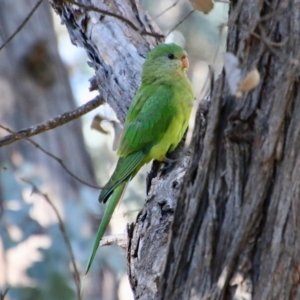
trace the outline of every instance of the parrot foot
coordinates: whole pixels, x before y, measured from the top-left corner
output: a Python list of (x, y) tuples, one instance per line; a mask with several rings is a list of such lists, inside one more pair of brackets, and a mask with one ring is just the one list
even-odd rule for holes
[(173, 164), (179, 161), (181, 158), (172, 159), (170, 158), (165, 157), (162, 161), (163, 163), (168, 164)]
[(180, 161), (181, 158), (172, 159), (168, 158), (164, 158), (162, 162), (164, 163), (164, 165), (161, 171), (162, 171), (163, 174), (165, 174), (171, 171), (174, 167), (178, 161)]

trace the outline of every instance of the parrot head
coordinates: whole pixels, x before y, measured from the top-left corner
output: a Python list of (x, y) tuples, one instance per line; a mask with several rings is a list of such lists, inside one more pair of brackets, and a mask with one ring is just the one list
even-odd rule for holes
[(179, 46), (173, 43), (171, 44), (161, 44), (156, 47), (150, 51), (147, 55), (146, 60), (143, 66), (143, 72), (142, 77), (143, 81), (164, 80), (175, 79), (179, 77), (185, 77), (186, 75), (185, 71), (189, 66), (189, 62), (187, 57), (187, 53)]

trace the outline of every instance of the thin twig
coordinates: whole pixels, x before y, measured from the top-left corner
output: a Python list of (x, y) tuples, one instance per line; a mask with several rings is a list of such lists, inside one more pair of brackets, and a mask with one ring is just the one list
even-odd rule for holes
[[(284, 13), (288, 8), (289, 7), (285, 5), (281, 5), (281, 7), (279, 9), (272, 12), (266, 15), (259, 17), (261, 18), (257, 21), (260, 22), (264, 22), (277, 16)], [(293, 5), (291, 11), (292, 11), (294, 7)], [(297, 9), (297, 8), (298, 7), (294, 8)], [(296, 4), (295, 6), (297, 6)]]
[[(24, 139), (33, 145), (47, 155), (57, 161), (66, 172), (72, 177), (81, 183), (92, 188), (99, 189), (101, 189), (101, 187), (91, 184), (83, 180), (70, 171), (61, 158), (58, 157), (48, 151), (41, 146), (39, 144), (28, 138), (26, 138)], [(1, 128), (11, 133), (15, 133), (14, 131), (9, 128), (4, 126), (0, 124), (0, 128)]]
[(104, 103), (104, 101), (99, 95), (92, 100), (72, 111), (61, 114), (61, 115), (47, 121), (16, 132), (8, 135), (0, 139), (0, 148), (4, 146), (12, 143), (38, 134), (57, 127), (67, 123), (73, 120), (78, 118)]
[(196, 11), (194, 9), (192, 10), (178, 23), (166, 34), (166, 37), (172, 32), (180, 25), (188, 18), (189, 18), (190, 15), (194, 12)]
[(10, 287), (7, 287), (2, 294), (2, 291), (0, 294), (0, 300), (4, 300), (5, 297), (8, 292)]
[(160, 13), (154, 17), (154, 20), (158, 18), (174, 7), (177, 5), (180, 0), (176, 0), (174, 3)]
[(103, 237), (100, 242), (100, 247), (107, 246), (114, 244), (116, 244), (122, 248), (124, 250), (126, 249), (127, 245), (127, 236), (124, 234), (114, 234), (116, 235), (111, 235)]
[(31, 185), (34, 193), (41, 195), (52, 208), (58, 220), (59, 227), (63, 238), (70, 256), (72, 267), (73, 265), (73, 272), (72, 272), (76, 288), (78, 299), (81, 300), (80, 287), (81, 283), (80, 282), (80, 275), (76, 265), (75, 258), (71, 244), (66, 228), (62, 219), (56, 207), (52, 201), (50, 199), (47, 194), (45, 194), (41, 191), (40, 191), (36, 185), (29, 180), (24, 178), (21, 178), (23, 181)]
[(69, 3), (70, 3), (87, 10), (93, 11), (106, 15), (113, 17), (122, 21), (128, 25), (136, 31), (140, 32), (142, 35), (146, 35), (151, 36), (157, 38), (164, 38), (164, 35), (159, 34), (155, 33), (148, 32), (145, 28), (139, 28), (132, 22), (126, 18), (118, 14), (105, 10), (98, 8), (94, 6), (86, 5), (82, 3), (79, 3), (73, 0), (64, 0)]
[(288, 37), (285, 37), (283, 41), (279, 42), (274, 42), (270, 40), (266, 39), (268, 38), (264, 36), (262, 36), (254, 32), (250, 32), (250, 36), (251, 35), (256, 38), (262, 41), (269, 46), (277, 47), (281, 47), (285, 45), (287, 43), (288, 39)]
[(24, 20), (18, 27), (15, 31), (0, 47), (0, 51), (13, 39), (16, 35), (24, 26), (28, 21), (39, 6), (41, 4), (42, 0), (39, 0)]

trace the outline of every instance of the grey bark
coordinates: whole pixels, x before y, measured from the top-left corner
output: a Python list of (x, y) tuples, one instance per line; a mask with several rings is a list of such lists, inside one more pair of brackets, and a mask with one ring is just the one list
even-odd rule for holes
[[(185, 157), (172, 172), (165, 174), (160, 171), (153, 177), (145, 207), (138, 217), (135, 225), (130, 226), (127, 259), (130, 280), (136, 299), (299, 299), (299, 255), (300, 249), (298, 223), (300, 160), (299, 154), (300, 126), (298, 117), (300, 108), (299, 79), (300, 20), (298, 1), (233, 1), (228, 24), (229, 30), (227, 48), (240, 59), (244, 74), (256, 66), (261, 74), (261, 81), (256, 89), (238, 100), (231, 96), (222, 73), (212, 92), (211, 104), (207, 118), (199, 108), (189, 157)], [(56, 1), (51, 1), (68, 26), (73, 42), (86, 47), (97, 74), (93, 81), (103, 97), (115, 110), (120, 120), (124, 120), (125, 112), (138, 84), (141, 64), (146, 51), (155, 41), (148, 36), (140, 35), (122, 21), (107, 16), (101, 17), (97, 14), (78, 9)], [(133, 1), (112, 1), (110, 5), (94, 0), (93, 5), (124, 15), (140, 25), (144, 24), (148, 28), (149, 21)], [(183, 183), (177, 187), (176, 182)]]
[[(128, 226), (128, 243), (127, 252), (128, 274), (131, 286), (134, 292), (135, 299), (157, 299), (160, 282), (166, 261), (171, 226), (174, 218), (174, 213), (183, 182), (185, 179), (185, 174), (191, 163), (191, 152), (184, 148), (184, 140), (170, 157), (179, 161), (171, 169), (167, 169), (171, 166), (165, 166), (166, 172), (164, 168), (156, 169), (160, 166), (154, 163), (152, 169), (147, 178), (148, 183), (147, 198), (143, 209), (139, 214), (135, 223)], [(203, 100), (199, 108), (197, 115), (197, 120), (201, 123), (199, 135), (203, 137), (205, 131), (206, 117), (208, 106), (207, 100)]]
[(102, 98), (106, 100), (116, 113), (120, 121), (124, 121), (127, 110), (136, 91), (140, 82), (141, 66), (144, 60), (146, 54), (150, 48), (157, 44), (159, 40), (146, 34), (142, 34), (139, 32), (145, 30), (158, 36), (160, 33), (155, 24), (151, 22), (150, 18), (141, 8), (138, 2), (134, 0), (128, 1), (117, 0), (108, 2), (99, 0), (90, 1), (86, 0), (78, 2), (84, 5), (101, 9), (104, 11), (112, 12), (132, 22), (140, 30), (135, 30), (125, 22), (115, 17), (99, 13), (67, 2), (49, 0), (53, 7), (67, 27), (70, 35), (71, 40), (75, 45), (80, 46), (86, 49), (89, 59), (89, 65), (95, 69), (95, 75), (91, 80), (91, 89), (98, 89)]
[(230, 97), (223, 73), (219, 79), (213, 92), (207, 127), (204, 138), (194, 136), (193, 147), (204, 147), (200, 153), (194, 150), (191, 166), (187, 172), (177, 204), (166, 265), (161, 281), (160, 291), (158, 299), (299, 299), (299, 256), (300, 252), (299, 227), (299, 167), (299, 111), (300, 107), (299, 80), (299, 50), (300, 12), (296, 1), (236, 1), (232, 7), (229, 22), (228, 51), (233, 52), (241, 60), (244, 72), (249, 71), (256, 65), (261, 75), (261, 81), (258, 87), (240, 100)]

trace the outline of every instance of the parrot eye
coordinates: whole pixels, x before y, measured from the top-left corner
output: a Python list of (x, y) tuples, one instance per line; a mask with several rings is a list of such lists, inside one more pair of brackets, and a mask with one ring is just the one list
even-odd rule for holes
[(168, 58), (172, 60), (172, 59), (176, 58), (175, 57), (173, 53), (169, 53), (171, 54), (168, 54)]

